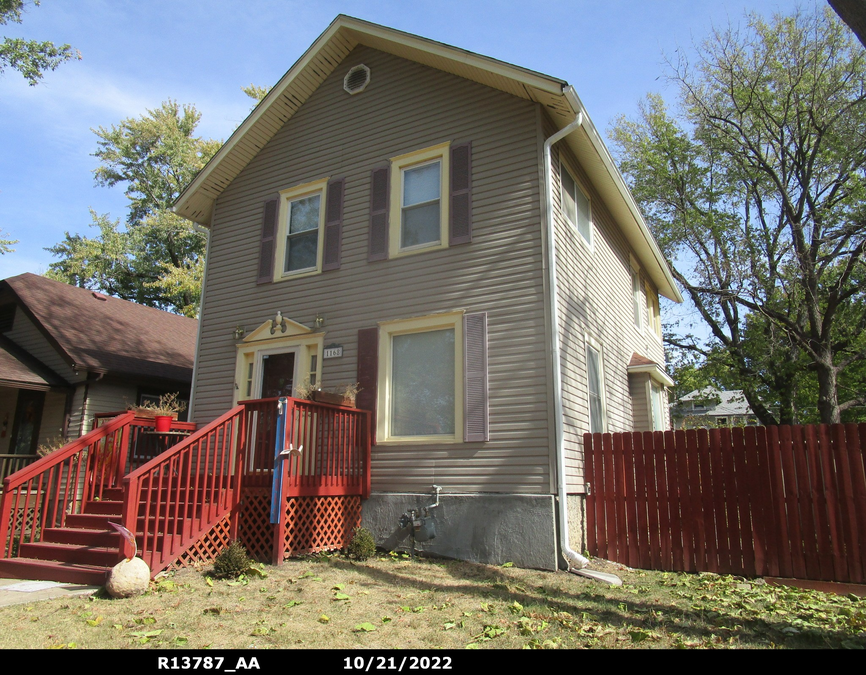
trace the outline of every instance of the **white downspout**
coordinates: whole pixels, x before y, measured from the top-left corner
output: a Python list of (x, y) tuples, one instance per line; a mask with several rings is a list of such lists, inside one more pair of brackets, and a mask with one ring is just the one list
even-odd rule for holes
[(554, 225), (552, 186), (551, 146), (582, 125), (583, 113), (579, 108), (572, 86), (568, 86), (564, 92), (572, 107), (578, 111), (574, 120), (565, 127), (546, 140), (543, 145), (543, 156), (545, 183), (548, 281), (550, 292), (549, 310), (550, 316), (550, 345), (553, 363), (555, 430), (555, 437), (557, 457), (557, 469), (561, 552), (568, 564), (570, 571), (574, 568), (581, 569), (589, 565), (589, 560), (570, 548), (568, 523), (562, 389), (561, 356), (559, 332), (558, 297), (558, 289), (556, 269), (556, 241)]

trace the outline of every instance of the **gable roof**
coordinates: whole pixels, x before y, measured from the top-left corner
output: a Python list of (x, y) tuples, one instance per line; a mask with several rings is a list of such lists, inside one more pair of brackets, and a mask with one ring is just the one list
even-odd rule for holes
[(706, 414), (710, 416), (741, 416), (754, 414), (744, 396), (742, 390), (722, 390), (712, 387), (707, 387), (690, 392), (679, 399), (678, 403), (697, 401), (711, 401)]
[(572, 87), (565, 81), (455, 47), (340, 14), (270, 91), (178, 198), (173, 210), (182, 217), (210, 227), (215, 201), (223, 191), (355, 47), (363, 45), (471, 80), (542, 105), (558, 130), (564, 128), (583, 112), (583, 125), (564, 139), (587, 172), (642, 264), (643, 269), (662, 295), (678, 302), (683, 301), (667, 265), (618, 169)]
[(121, 374), (186, 382), (191, 381), (198, 321), (63, 283), (30, 273), (26, 273), (0, 281), (0, 290), (8, 290), (17, 301), (18, 305), (71, 367), (99, 373)]

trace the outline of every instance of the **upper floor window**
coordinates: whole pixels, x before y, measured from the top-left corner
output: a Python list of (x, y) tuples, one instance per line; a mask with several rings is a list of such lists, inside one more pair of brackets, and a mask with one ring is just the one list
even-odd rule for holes
[(448, 243), (450, 154), (450, 143), (440, 145), (393, 158), (391, 162), (391, 204), (390, 209), (389, 258), (418, 251), (447, 247)]
[(585, 242), (590, 245), (592, 244), (591, 233), (592, 229), (591, 220), (590, 202), (566, 168), (561, 164), (561, 208), (566, 219), (577, 231)]
[(442, 201), (441, 180), (441, 161), (436, 161), (403, 170), (402, 175), (403, 180), (400, 241), (402, 251), (414, 247), (441, 243), (441, 205)]
[(634, 324), (637, 329), (641, 329), (642, 325), (642, 312), (641, 289), (638, 271), (632, 270), (631, 274), (632, 280), (633, 310), (634, 320)]
[(660, 313), (659, 300), (656, 292), (648, 283), (646, 286), (646, 302), (649, 328), (659, 337), (662, 337), (662, 331)]
[(321, 272), (325, 218), (324, 199), (328, 179), (318, 181), (282, 191), (280, 195), (280, 205), (276, 246), (277, 278)]
[(314, 270), (317, 266), (319, 232), (321, 209), (321, 194), (316, 194), (291, 201), (288, 208), (288, 221), (286, 235), (286, 249), (284, 273), (291, 273)]

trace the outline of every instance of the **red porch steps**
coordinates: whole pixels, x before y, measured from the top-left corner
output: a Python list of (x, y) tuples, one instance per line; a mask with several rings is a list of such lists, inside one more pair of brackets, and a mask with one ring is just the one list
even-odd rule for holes
[(18, 558), (0, 559), (0, 577), (26, 579), (33, 579), (101, 586), (105, 584), (111, 568), (123, 558), (120, 549), (120, 535), (108, 525), (109, 521), (120, 523), (122, 510), (122, 491), (118, 489), (107, 489), (104, 494), (105, 500), (88, 502), (83, 509), (84, 513), (67, 515), (65, 528), (46, 528), (42, 533), (42, 542), (19, 544)]
[[(108, 523), (122, 523), (122, 490), (118, 488), (104, 489), (102, 501), (88, 501), (81, 514), (68, 514), (64, 528), (46, 528), (42, 533), (42, 541), (37, 543), (21, 543), (17, 558), (0, 559), (0, 577), (43, 580), (104, 586), (111, 568), (122, 559), (120, 535)], [(161, 536), (157, 536), (156, 550), (162, 550), (162, 537), (171, 537), (184, 528), (184, 522), (202, 507), (191, 492), (188, 497), (191, 504), (178, 503), (141, 505), (138, 521), (138, 542), (140, 546), (145, 526), (145, 508), (153, 518), (154, 514), (167, 515), (167, 520), (161, 520), (162, 528)], [(153, 542), (154, 534), (151, 530), (147, 536)]]

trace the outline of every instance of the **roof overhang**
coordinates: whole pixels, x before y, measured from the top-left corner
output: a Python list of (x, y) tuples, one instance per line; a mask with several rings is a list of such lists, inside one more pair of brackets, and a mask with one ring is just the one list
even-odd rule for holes
[(654, 380), (667, 387), (673, 387), (675, 383), (665, 370), (662, 365), (635, 353), (627, 367), (627, 371), (629, 375), (638, 374), (647, 374)]
[(540, 104), (559, 131), (570, 123), (583, 110), (583, 125), (564, 139), (583, 166), (616, 220), (647, 274), (662, 295), (678, 302), (683, 301), (671, 273), (634, 200), (606, 147), (571, 86), (565, 81), (455, 47), (340, 14), (261, 101), (178, 198), (173, 210), (179, 215), (201, 225), (210, 227), (215, 200), (354, 48), (362, 45), (450, 73)]

